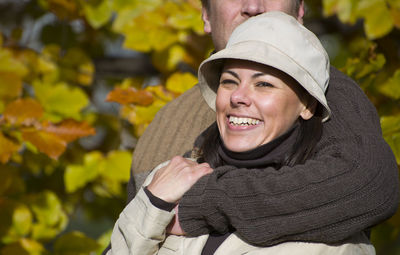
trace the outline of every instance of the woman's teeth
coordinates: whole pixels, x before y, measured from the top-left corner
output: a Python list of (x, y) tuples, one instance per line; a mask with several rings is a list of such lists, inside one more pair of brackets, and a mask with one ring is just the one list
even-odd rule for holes
[(253, 125), (258, 125), (260, 121), (256, 119), (240, 117), (236, 117), (230, 116), (229, 119), (230, 124), (235, 125), (242, 125), (246, 126)]

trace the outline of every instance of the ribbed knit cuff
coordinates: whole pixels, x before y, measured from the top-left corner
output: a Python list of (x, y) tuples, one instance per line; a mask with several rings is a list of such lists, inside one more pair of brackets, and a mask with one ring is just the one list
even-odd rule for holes
[(206, 175), (197, 181), (188, 192), (186, 192), (179, 202), (179, 221), (182, 228), (187, 235), (192, 236), (198, 236), (210, 233), (204, 218), (200, 212), (209, 214), (203, 211), (204, 209), (202, 205), (205, 198), (204, 191), (210, 177), (210, 175)]
[(219, 209), (220, 203), (226, 198), (218, 185), (218, 176), (222, 173), (226, 171), (226, 169), (221, 169), (222, 171), (215, 170), (212, 174), (202, 177), (182, 198), (179, 203), (179, 221), (182, 228), (189, 236), (198, 236), (209, 233), (213, 231), (223, 234), (229, 231), (229, 219), (226, 218), (226, 215), (221, 213)]

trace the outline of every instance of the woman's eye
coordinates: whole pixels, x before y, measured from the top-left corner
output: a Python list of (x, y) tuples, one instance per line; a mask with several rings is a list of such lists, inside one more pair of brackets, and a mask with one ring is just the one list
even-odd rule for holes
[(220, 81), (220, 84), (223, 84), (221, 85), (226, 84), (234, 84), (238, 83), (231, 79), (224, 79)]
[(271, 83), (267, 82), (257, 82), (256, 85), (258, 87), (274, 87)]

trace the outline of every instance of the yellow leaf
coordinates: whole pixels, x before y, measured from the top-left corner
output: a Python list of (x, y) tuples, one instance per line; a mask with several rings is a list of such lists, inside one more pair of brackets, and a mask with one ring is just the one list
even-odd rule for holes
[(150, 92), (158, 99), (165, 102), (168, 102), (174, 99), (174, 94), (167, 90), (166, 90), (164, 86), (158, 85), (156, 86), (149, 86), (145, 88), (145, 90)]
[(179, 93), (183, 93), (187, 90), (193, 87), (198, 81), (196, 77), (192, 74), (187, 72), (183, 73), (178, 72), (173, 74), (168, 78), (168, 79), (166, 83), (166, 88), (171, 91), (174, 92)]
[(21, 204), (14, 210), (13, 217), (12, 231), (14, 231), (17, 236), (21, 237), (25, 236), (30, 232), (32, 224), (32, 217), (33, 219), (31, 212), (27, 206)]
[(51, 158), (56, 159), (65, 151), (67, 143), (63, 140), (54, 134), (43, 131), (33, 130), (35, 131), (23, 131), (22, 135), (23, 139), (29, 142), (35, 146), (39, 151), (45, 154)]
[(361, 0), (358, 7), (358, 12), (360, 16), (364, 17), (364, 29), (369, 39), (376, 39), (382, 37), (387, 34), (393, 29), (394, 23), (392, 17), (384, 0)]
[(63, 140), (67, 142), (71, 142), (79, 138), (88, 136), (93, 135), (96, 133), (95, 129), (85, 122), (79, 122), (72, 119), (66, 119), (59, 123), (55, 124), (54, 124), (47, 122), (44, 123), (42, 129), (48, 133), (50, 133), (54, 134)]
[(183, 61), (186, 53), (184, 48), (180, 45), (174, 45), (174, 46), (167, 48), (166, 49), (162, 51), (156, 52), (152, 55), (152, 62), (155, 67), (159, 70), (163, 72), (169, 72), (175, 69), (177, 65)]
[(13, 141), (5, 137), (1, 131), (0, 134), (0, 162), (4, 164), (8, 162), (13, 154), (17, 152), (19, 149), (20, 145)]
[(67, 192), (72, 193), (79, 189), (83, 187), (89, 182), (94, 180), (98, 176), (100, 172), (104, 171), (104, 158), (102, 154), (96, 150), (92, 152), (88, 153), (84, 156), (84, 161), (83, 165), (68, 165), (64, 175), (64, 181)]
[(146, 107), (142, 106), (135, 106), (131, 107), (125, 106), (121, 108), (121, 115), (127, 119), (133, 124), (136, 125), (145, 124), (149, 124), (153, 119), (156, 114), (165, 104), (165, 102), (160, 100), (155, 100), (152, 105)]
[(390, 12), (395, 26), (397, 29), (400, 29), (400, 2), (398, 2), (398, 6), (393, 6), (390, 8)]
[(41, 118), (43, 114), (43, 110), (40, 104), (36, 100), (29, 98), (24, 99), (18, 99), (14, 101), (7, 105), (4, 112), (4, 116), (6, 120), (12, 124), (18, 124), (31, 125), (36, 122)]
[(118, 87), (117, 87), (107, 95), (106, 100), (108, 102), (116, 102), (123, 105), (128, 104), (138, 104), (136, 105), (146, 106), (150, 105), (153, 101), (153, 97), (151, 93), (145, 90), (137, 90), (133, 88), (122, 89)]
[(392, 77), (387, 80), (384, 84), (379, 87), (379, 91), (385, 95), (391, 98), (396, 99), (400, 99), (400, 69), (398, 69)]
[(59, 83), (55, 84), (45, 83), (39, 81), (35, 81), (33, 85), (35, 92), (36, 97), (41, 104), (45, 110), (46, 116), (52, 121), (56, 122), (60, 120), (60, 117), (69, 118), (79, 119), (81, 110), (86, 107), (89, 102), (88, 98), (83, 90), (78, 87), (71, 87), (64, 83)]
[(107, 177), (107, 178), (121, 182), (128, 182), (128, 181), (130, 177), (130, 169), (131, 165), (132, 153), (127, 151), (113, 151), (108, 154), (106, 159), (105, 162), (105, 166), (103, 169), (102, 176)]
[(0, 70), (0, 99), (7, 100), (15, 99), (15, 98), (19, 97), (22, 93), (22, 78), (18, 75), (14, 73), (9, 73), (1, 72)]
[(25, 76), (28, 72), (27, 68), (25, 67), (23, 63), (22, 63), (12, 55), (11, 51), (8, 50), (3, 48), (0, 48), (0, 72), (3, 73), (12, 73), (20, 77), (21, 77)]
[(89, 4), (85, 2), (82, 2), (85, 15), (88, 22), (92, 27), (97, 29), (104, 25), (108, 22), (111, 17), (112, 13), (112, 1), (108, 0), (102, 0), (100, 4), (94, 5)]

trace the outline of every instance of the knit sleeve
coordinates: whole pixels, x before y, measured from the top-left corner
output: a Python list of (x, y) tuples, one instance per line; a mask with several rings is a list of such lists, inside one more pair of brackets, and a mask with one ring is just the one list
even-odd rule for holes
[(333, 69), (335, 75), (328, 94), (328, 101), (333, 112), (331, 120), (324, 124), (323, 136), (317, 146), (315, 155), (304, 164), (290, 168), (285, 166), (278, 171), (272, 168), (262, 169), (240, 169), (229, 166), (225, 166), (215, 169), (213, 173), (202, 178), (181, 199), (179, 207), (179, 220), (184, 231), (190, 235), (195, 236), (207, 233), (212, 229), (222, 233), (233, 227), (244, 240), (251, 244), (266, 246), (286, 241), (311, 241), (329, 243), (339, 241), (368, 228), (386, 219), (396, 212), (398, 201), (398, 183), (397, 166), (394, 156), (389, 147), (382, 138), (378, 117), (375, 109), (355, 83)]

